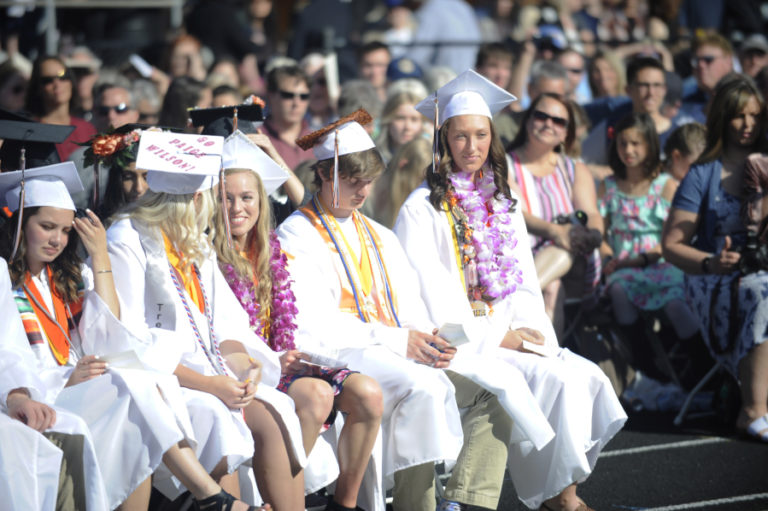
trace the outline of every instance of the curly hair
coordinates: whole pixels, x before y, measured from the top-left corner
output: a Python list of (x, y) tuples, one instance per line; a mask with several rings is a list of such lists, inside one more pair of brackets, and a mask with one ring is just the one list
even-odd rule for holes
[[(54, 289), (66, 303), (75, 303), (78, 299), (78, 285), (82, 282), (81, 268), (82, 260), (77, 252), (79, 237), (73, 228), (68, 234), (68, 242), (61, 254), (49, 265), (52, 271)], [(19, 248), (13, 260), (10, 260), (16, 228), (18, 221), (19, 211), (14, 212), (10, 219), (4, 223), (0, 232), (0, 256), (8, 260), (8, 269), (13, 288), (17, 289), (23, 284), (26, 274), (29, 270), (26, 254), (27, 249), (25, 235), (25, 230), (29, 220), (39, 212), (40, 207), (30, 207), (24, 209)]]
[(200, 267), (213, 247), (209, 241), (215, 237), (214, 211), (217, 205), (213, 189), (199, 193), (199, 202), (195, 201), (195, 194), (171, 194), (148, 191), (137, 201), (128, 205), (123, 215), (141, 222), (151, 228), (160, 229), (176, 247), (181, 258), (180, 266), (186, 272), (192, 262)]
[[(452, 187), (448, 175), (459, 170), (454, 168), (453, 160), (448, 142), (448, 135), (453, 118), (449, 118), (443, 124), (438, 133), (440, 161), (437, 172), (434, 172), (432, 166), (426, 171), (426, 180), (430, 190), (429, 201), (437, 211), (442, 210), (442, 204)], [(494, 182), (496, 186), (495, 196), (502, 196), (512, 201), (513, 209), (517, 202), (511, 195), (508, 183), (508, 169), (505, 151), (502, 143), (495, 129), (493, 122), (489, 119), (492, 140), (488, 156), (487, 162), (494, 175)]]
[[(241, 246), (230, 248), (225, 235), (224, 221), (222, 208), (217, 207), (215, 216), (216, 230), (216, 236), (212, 238), (220, 266), (231, 265), (240, 278), (252, 280), (256, 277), (257, 284), (254, 288), (255, 301), (260, 304), (270, 304), (272, 300), (272, 275), (270, 269), (270, 251), (269, 238), (273, 225), (270, 204), (260, 176), (255, 172), (249, 169), (233, 169), (225, 170), (225, 178), (236, 174), (247, 173), (253, 177), (259, 200), (259, 215), (256, 223), (247, 235), (245, 246)], [(267, 320), (269, 306), (260, 307), (260, 319)], [(245, 256), (241, 255), (241, 251), (245, 251)]]

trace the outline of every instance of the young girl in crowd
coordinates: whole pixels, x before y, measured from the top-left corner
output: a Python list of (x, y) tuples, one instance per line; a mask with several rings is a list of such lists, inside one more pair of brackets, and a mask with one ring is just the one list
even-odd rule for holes
[(706, 128), (703, 124), (696, 122), (692, 122), (683, 125), (675, 129), (670, 135), (664, 145), (663, 152), (666, 157), (664, 164), (664, 171), (670, 174), (679, 182), (684, 178), (690, 168), (698, 159), (704, 150), (706, 143)]
[[(178, 403), (183, 402), (177, 382), (166, 375), (109, 365), (89, 349), (102, 343), (106, 336), (120, 339), (126, 332), (121, 323), (121, 308), (113, 281), (104, 228), (95, 214), (87, 210), (85, 217), (77, 218), (70, 194), (83, 189), (73, 163), (67, 163), (26, 170), (22, 189), (22, 171), (0, 174), (0, 197), (15, 214), (4, 226), (5, 241), (0, 247), (0, 255), (7, 259), (17, 307), (33, 352), (37, 358), (40, 378), (45, 383), (46, 400), (82, 416), (91, 431), (111, 510), (122, 503), (123, 509), (145, 509), (148, 504), (150, 476), (162, 462), (190, 491), (206, 509), (219, 509), (235, 500), (223, 491), (201, 466), (188, 442), (194, 442), (189, 416)], [(76, 253), (79, 238), (91, 259), (91, 267), (82, 264)], [(14, 251), (14, 232), (21, 217), (18, 250)], [(241, 510), (249, 509), (244, 503), (238, 503)], [(22, 196), (24, 206), (17, 209)]]
[[(620, 120), (615, 129), (616, 135), (610, 151), (610, 164), (613, 174), (602, 182), (599, 189), (599, 207), (606, 226), (606, 235), (601, 251), (605, 261), (603, 273), (606, 278), (606, 291), (611, 299), (614, 316), (620, 325), (630, 325), (640, 320), (639, 311), (663, 310), (671, 322), (677, 336), (683, 339), (693, 336), (698, 330), (698, 325), (686, 303), (683, 286), (683, 272), (663, 260), (661, 253), (661, 234), (678, 181), (668, 173), (661, 173), (659, 141), (653, 121), (647, 114), (634, 113)], [(641, 327), (627, 331), (645, 331)]]
[(234, 247), (229, 249), (226, 234), (220, 230), (214, 243), (219, 257), (219, 265), (233, 291), (248, 314), (251, 327), (271, 349), (280, 354), (281, 376), (278, 388), (293, 399), (301, 426), (305, 452), (309, 455), (324, 425), (337, 409), (345, 414), (345, 424), (340, 433), (338, 444), (339, 475), (334, 496), (326, 509), (343, 511), (355, 508), (359, 489), (378, 433), (382, 411), (381, 390), (375, 380), (345, 368), (332, 368), (306, 364), (310, 357), (295, 348), (294, 338), (296, 331), (296, 307), (287, 266), (288, 261), (273, 230), (268, 194), (278, 188), (289, 176), (242, 133), (237, 131), (225, 142), (224, 157), (227, 208)]
[[(138, 346), (144, 363), (159, 365), (178, 376), (198, 444), (197, 454), (205, 469), (219, 473), (234, 472), (243, 462), (251, 459), (260, 494), (278, 510), (296, 511), (304, 508), (303, 469), (306, 459), (301, 443), (300, 427), (289, 398), (276, 390), (280, 373), (280, 361), (250, 329), (248, 318), (220, 272), (210, 239), (215, 237), (214, 215), (217, 204), (213, 190), (221, 161), (214, 156), (192, 160), (196, 172), (174, 170), (167, 162), (150, 159), (152, 144), (172, 148), (172, 142), (187, 144), (222, 144), (222, 138), (143, 132), (138, 160), (143, 166), (142, 149), (147, 146), (149, 191), (124, 212), (108, 230), (110, 256), (115, 272), (115, 284), (121, 300), (122, 321), (135, 337), (133, 343), (115, 350)], [(170, 498), (182, 490), (177, 483), (162, 489)]]

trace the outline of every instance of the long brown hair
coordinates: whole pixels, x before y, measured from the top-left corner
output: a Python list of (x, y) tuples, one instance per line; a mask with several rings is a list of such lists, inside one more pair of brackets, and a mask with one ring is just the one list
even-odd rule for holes
[[(448, 192), (452, 187), (448, 175), (459, 170), (454, 168), (453, 160), (448, 142), (448, 134), (451, 124), (452, 118), (448, 118), (443, 124), (438, 133), (440, 161), (437, 172), (432, 171), (432, 166), (426, 171), (426, 180), (430, 190), (429, 200), (436, 210), (440, 210)], [(503, 196), (511, 200), (514, 208), (516, 200), (512, 198), (507, 180), (508, 170), (506, 156), (503, 145), (495, 129), (493, 122), (489, 119), (492, 140), (488, 155), (487, 162), (494, 175), (494, 182), (496, 186), (496, 196)]]
[[(77, 255), (78, 237), (76, 232), (73, 228), (68, 235), (68, 242), (61, 254), (53, 261), (48, 264), (52, 271), (53, 288), (66, 303), (75, 303), (78, 298), (78, 286), (82, 283), (81, 267), (82, 259)], [(38, 213), (41, 207), (29, 207), (24, 210), (19, 248), (13, 260), (10, 259), (19, 212), (14, 212), (10, 219), (3, 224), (0, 236), (0, 255), (8, 261), (8, 269), (13, 288), (17, 289), (22, 285), (29, 267), (27, 261), (25, 231), (28, 221)]]
[[(271, 253), (269, 239), (272, 228), (272, 220), (270, 204), (261, 179), (257, 173), (249, 169), (225, 169), (225, 177), (241, 173), (246, 173), (252, 176), (256, 185), (256, 190), (259, 200), (259, 216), (256, 223), (247, 235), (244, 247), (230, 248), (225, 235), (223, 212), (221, 207), (216, 208), (216, 235), (213, 240), (213, 244), (216, 250), (220, 267), (231, 265), (239, 278), (251, 281), (256, 277), (257, 283), (254, 289), (255, 301), (261, 305), (259, 315), (262, 320), (266, 319), (272, 297), (272, 275), (270, 269), (270, 261)], [(241, 255), (240, 250), (245, 251), (245, 256)]]

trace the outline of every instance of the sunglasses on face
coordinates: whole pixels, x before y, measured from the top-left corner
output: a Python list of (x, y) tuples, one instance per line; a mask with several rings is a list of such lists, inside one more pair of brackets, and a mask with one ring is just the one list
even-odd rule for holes
[(706, 56), (695, 57), (691, 59), (691, 63), (692, 67), (697, 67), (699, 63), (703, 63), (709, 65), (713, 63), (719, 56), (708, 55), (704, 55)]
[(568, 120), (562, 117), (552, 116), (542, 111), (534, 110), (532, 114), (532, 119), (542, 122), (546, 122), (547, 120), (551, 120), (553, 124), (561, 128), (566, 128), (568, 125)]
[(50, 85), (56, 81), (68, 81), (71, 79), (67, 76), (66, 71), (61, 71), (58, 75), (52, 76), (40, 76), (40, 83), (44, 86)]
[(573, 74), (579, 74), (583, 73), (584, 70), (581, 68), (567, 68), (567, 71)]
[(125, 103), (121, 103), (114, 106), (106, 106), (104, 105), (97, 107), (96, 111), (99, 115), (104, 116), (109, 115), (110, 111), (114, 111), (117, 114), (123, 114), (130, 110), (130, 106)]
[(307, 101), (311, 95), (308, 93), (295, 93), (287, 91), (281, 90), (279, 92), (281, 98), (287, 100), (295, 99), (299, 99), (302, 101)]

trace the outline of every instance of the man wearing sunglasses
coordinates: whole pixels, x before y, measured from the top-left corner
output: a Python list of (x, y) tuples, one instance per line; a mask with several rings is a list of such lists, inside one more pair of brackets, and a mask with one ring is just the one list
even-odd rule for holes
[(728, 40), (715, 31), (710, 30), (697, 35), (693, 41), (691, 65), (697, 86), (695, 90), (684, 93), (683, 102), (681, 113), (685, 114), (694, 120), (702, 123), (706, 122), (705, 108), (718, 82), (725, 76), (733, 71), (733, 49)]
[(131, 91), (126, 87), (119, 85), (110, 83), (96, 86), (93, 120), (92, 121), (97, 130), (101, 133), (106, 132), (110, 126), (115, 129), (127, 124), (138, 122), (139, 114), (133, 103), (133, 99)]
[(273, 68), (266, 76), (267, 88), (267, 104), (268, 114), (263, 127), (263, 131), (270, 139), (276, 150), (291, 169), (295, 169), (301, 162), (312, 158), (312, 152), (303, 150), (295, 144), (295, 140), (307, 134), (311, 131), (305, 118), (308, 109), (310, 88), (309, 79), (297, 66), (291, 65)]

